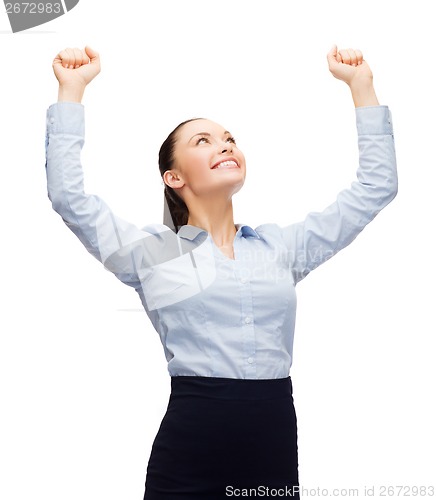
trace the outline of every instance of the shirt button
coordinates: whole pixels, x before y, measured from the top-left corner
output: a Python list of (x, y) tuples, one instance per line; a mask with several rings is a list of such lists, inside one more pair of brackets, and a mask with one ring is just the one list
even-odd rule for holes
[(55, 122), (55, 118), (53, 117), (50, 118), (50, 123), (54, 123)]
[(246, 317), (245, 319), (245, 323), (247, 324), (251, 323), (251, 318), (250, 317)]
[(248, 279), (244, 277), (243, 278), (242, 277), (240, 281), (242, 281), (240, 282), (244, 284), (247, 283)]
[(252, 364), (254, 362), (254, 358), (250, 357), (247, 359), (247, 360), (249, 364)]

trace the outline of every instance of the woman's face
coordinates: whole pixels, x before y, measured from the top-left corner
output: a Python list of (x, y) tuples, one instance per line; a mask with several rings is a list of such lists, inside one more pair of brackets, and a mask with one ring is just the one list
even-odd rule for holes
[[(246, 168), (244, 155), (237, 147), (234, 139), (231, 134), (218, 124), (203, 118), (186, 123), (179, 131), (174, 152), (175, 165), (172, 171), (165, 172), (164, 178), (169, 185), (175, 189), (182, 188), (183, 197), (186, 202), (187, 191), (196, 196), (211, 196), (223, 194), (228, 197), (237, 192), (244, 184), (246, 173)], [(174, 172), (175, 178), (171, 176), (170, 172)]]

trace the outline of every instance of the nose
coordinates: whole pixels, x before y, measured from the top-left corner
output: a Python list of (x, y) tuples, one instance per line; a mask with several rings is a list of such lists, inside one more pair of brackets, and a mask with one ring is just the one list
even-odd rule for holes
[(225, 142), (223, 148), (221, 152), (223, 154), (229, 152), (231, 153), (233, 149), (233, 147), (232, 143)]

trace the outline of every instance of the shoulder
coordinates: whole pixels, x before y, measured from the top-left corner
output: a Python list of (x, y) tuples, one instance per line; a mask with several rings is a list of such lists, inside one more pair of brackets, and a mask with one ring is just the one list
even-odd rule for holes
[(267, 237), (269, 236), (273, 236), (279, 233), (280, 231), (280, 227), (278, 224), (274, 223), (264, 223), (254, 228), (254, 230), (259, 236), (263, 236)]
[(176, 233), (171, 229), (171, 228), (164, 224), (158, 223), (150, 223), (140, 229), (143, 231), (152, 234), (156, 234), (164, 233), (169, 231), (174, 234)]
[(255, 227), (254, 231), (258, 236), (259, 238), (263, 240), (267, 243), (274, 246), (279, 245), (283, 245), (283, 240), (282, 227), (276, 223), (265, 223)]

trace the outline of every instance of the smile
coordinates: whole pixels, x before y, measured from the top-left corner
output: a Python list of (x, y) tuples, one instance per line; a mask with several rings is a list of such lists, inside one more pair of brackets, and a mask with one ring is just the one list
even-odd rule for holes
[(238, 164), (233, 160), (227, 160), (229, 161), (224, 161), (216, 165), (211, 169), (222, 169), (239, 168)]

